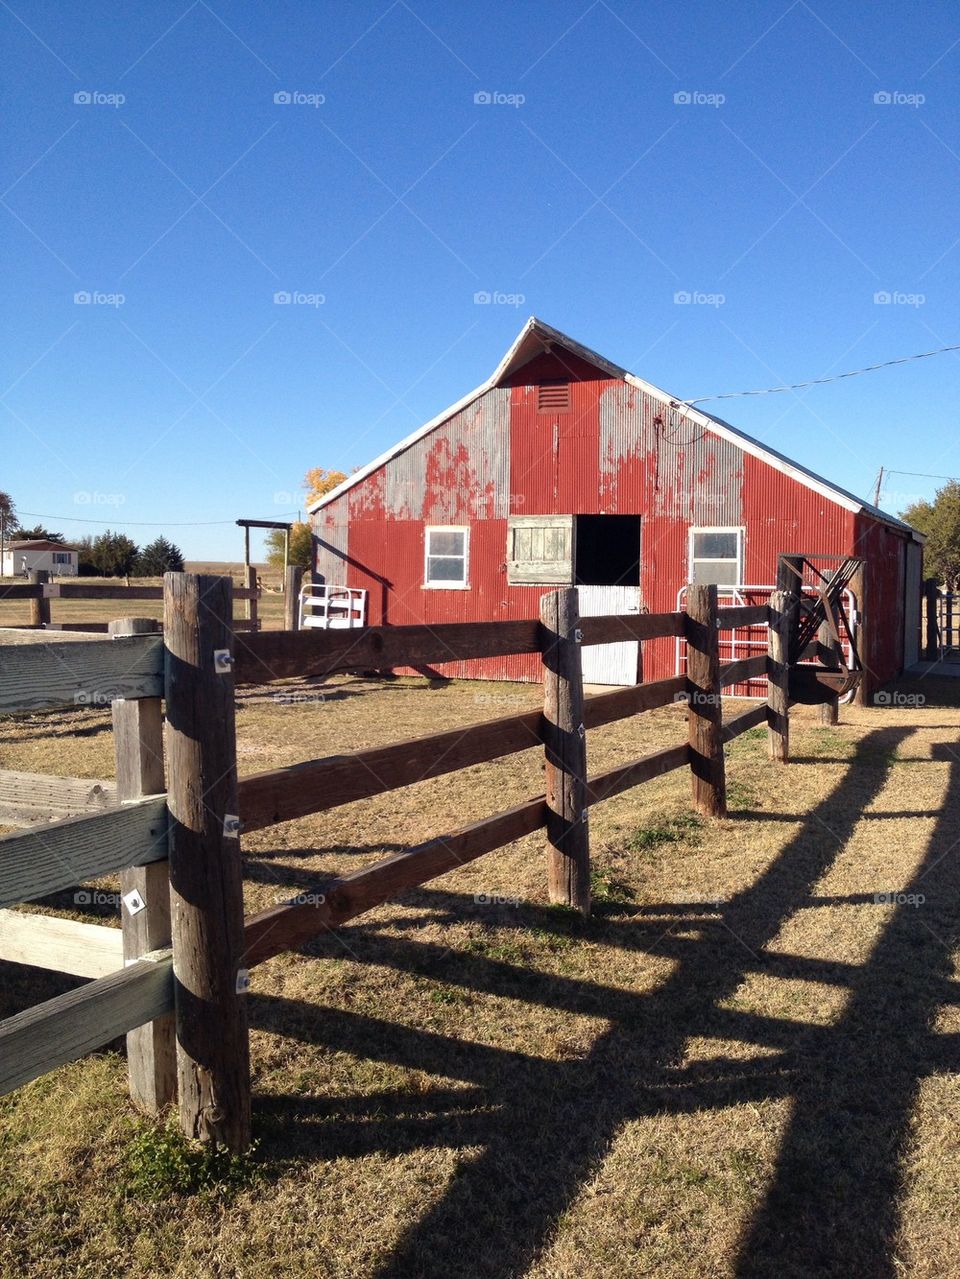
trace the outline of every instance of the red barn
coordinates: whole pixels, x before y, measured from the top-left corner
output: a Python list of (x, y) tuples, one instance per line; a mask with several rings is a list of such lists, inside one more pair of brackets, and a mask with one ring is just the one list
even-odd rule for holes
[[(536, 618), (543, 591), (561, 583), (579, 585), (582, 614), (674, 611), (687, 581), (717, 582), (724, 602), (757, 599), (774, 586), (780, 552), (864, 557), (855, 602), (861, 618), (861, 656), (873, 683), (888, 681), (917, 659), (922, 539), (913, 529), (718, 419), (686, 405), (532, 317), (489, 380), (355, 474), (311, 507), (315, 554), (314, 581), (326, 597), (334, 586), (354, 588), (353, 620), (375, 625)], [(584, 650), (584, 676), (600, 683), (632, 683), (638, 679), (637, 645), (624, 644)], [(444, 675), (507, 679), (538, 679), (539, 665), (534, 657), (519, 656), (441, 666)], [(645, 644), (644, 679), (673, 675), (678, 657), (673, 640)]]

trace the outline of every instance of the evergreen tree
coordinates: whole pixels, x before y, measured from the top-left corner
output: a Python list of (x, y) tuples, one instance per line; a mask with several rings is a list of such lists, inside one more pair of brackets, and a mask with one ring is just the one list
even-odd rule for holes
[(137, 557), (134, 570), (137, 576), (146, 577), (158, 577), (169, 571), (182, 572), (184, 567), (184, 558), (180, 549), (161, 534), (140, 551)]

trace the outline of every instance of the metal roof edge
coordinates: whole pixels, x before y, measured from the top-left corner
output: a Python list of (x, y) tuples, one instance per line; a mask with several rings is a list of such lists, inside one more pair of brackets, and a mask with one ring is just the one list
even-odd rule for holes
[(526, 340), (534, 333), (563, 346), (572, 353), (670, 405), (682, 406), (690, 418), (804, 485), (855, 514), (865, 514), (919, 538), (924, 538), (912, 526), (870, 504), (721, 419), (685, 404), (661, 389), (619, 366), (536, 317), (531, 315), (493, 372), (486, 381), (350, 476), (306, 509), (310, 515), (336, 499), (498, 384), (506, 376), (524, 363), (514, 364)]

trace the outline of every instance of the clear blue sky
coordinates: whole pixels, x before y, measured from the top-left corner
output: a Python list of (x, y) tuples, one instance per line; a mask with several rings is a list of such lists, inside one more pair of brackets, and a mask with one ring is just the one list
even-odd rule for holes
[[(303, 504), (298, 485), (307, 466), (359, 466), (484, 379), (532, 313), (678, 396), (692, 397), (798, 381), (960, 341), (956, 302), (960, 292), (960, 11), (952, 0), (925, 3), (677, 0), (493, 3), (226, 3), (75, 4), (15, 0), (2, 4), (5, 327), (0, 489), (69, 535), (123, 524), (141, 542), (163, 529), (193, 558), (237, 558), (242, 544), (235, 517), (281, 518)], [(804, 392), (706, 407), (861, 495), (869, 495), (878, 468), (958, 474), (956, 353)], [(892, 476), (883, 503), (894, 511), (935, 482)], [(273, 302), (281, 292), (323, 296), (319, 304)], [(476, 292), (523, 297), (477, 305)], [(683, 292), (724, 301), (674, 301)]]

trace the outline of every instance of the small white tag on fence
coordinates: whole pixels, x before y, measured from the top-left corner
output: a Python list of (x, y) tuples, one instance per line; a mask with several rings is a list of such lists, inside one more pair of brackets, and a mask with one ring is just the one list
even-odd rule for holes
[(238, 815), (232, 815), (228, 814), (224, 816), (223, 833), (229, 836), (235, 836), (239, 835), (240, 829), (240, 819)]
[(251, 982), (249, 970), (240, 968), (237, 973), (235, 990), (237, 994), (247, 993), (250, 988)]
[(581, 629), (576, 628), (573, 633), (574, 642), (578, 644), (582, 644), (583, 637), (583, 633)]
[(581, 821), (584, 825), (588, 823), (588, 809), (584, 808), (581, 813)]
[(133, 889), (122, 896), (122, 901), (128, 912), (131, 916), (135, 916), (146, 908), (146, 904), (137, 890)]
[(230, 673), (234, 659), (229, 649), (218, 649), (214, 651), (214, 662), (216, 674), (226, 674)]
[(585, 726), (582, 722), (578, 728), (578, 734), (581, 739), (585, 738), (586, 734), (586, 730)]

